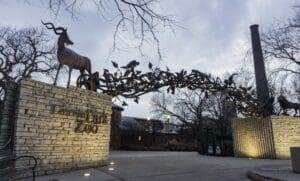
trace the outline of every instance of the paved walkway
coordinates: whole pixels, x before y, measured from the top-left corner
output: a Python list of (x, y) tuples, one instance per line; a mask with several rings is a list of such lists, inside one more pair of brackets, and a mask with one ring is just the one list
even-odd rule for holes
[(299, 181), (300, 179), (300, 174), (296, 173), (295, 174), (292, 170), (291, 164), (284, 164), (280, 165), (267, 165), (259, 167), (249, 170), (247, 174), (252, 178), (259, 180), (272, 180), (276, 181), (281, 180), (295, 181)]
[[(248, 180), (246, 177), (246, 172), (251, 169), (265, 165), (289, 165), (291, 160), (262, 160), (242, 158), (224, 157), (202, 156), (195, 152), (142, 152), (120, 151), (112, 151), (110, 157), (111, 166), (77, 171), (66, 173), (47, 176), (37, 178), (37, 181), (44, 181), (55, 180), (62, 181), (69, 180), (73, 181), (86, 180), (117, 181), (174, 181), (178, 180), (195, 181), (203, 180), (204, 181), (237, 181)], [(92, 174), (88, 177), (83, 176), (84, 172)]]

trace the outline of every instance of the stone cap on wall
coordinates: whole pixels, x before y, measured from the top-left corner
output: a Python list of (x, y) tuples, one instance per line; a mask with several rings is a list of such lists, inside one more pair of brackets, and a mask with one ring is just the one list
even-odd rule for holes
[(20, 80), (20, 84), (33, 85), (38, 86), (36, 85), (44, 86), (48, 86), (54, 88), (64, 90), (62, 89), (67, 89), (75, 91), (79, 91), (85, 93), (87, 93), (93, 96), (98, 96), (96, 97), (102, 96), (102, 98), (107, 99), (111, 99), (113, 98), (109, 95), (102, 93), (89, 90), (85, 89), (70, 85), (70, 87), (68, 88), (51, 84), (40, 81), (27, 78), (23, 78)]

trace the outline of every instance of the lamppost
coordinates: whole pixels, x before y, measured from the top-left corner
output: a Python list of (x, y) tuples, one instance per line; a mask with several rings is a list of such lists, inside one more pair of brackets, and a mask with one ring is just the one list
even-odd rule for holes
[(168, 114), (167, 119), (167, 127), (166, 132), (169, 133), (170, 131), (170, 116)]
[(154, 138), (154, 134), (153, 136), (154, 132), (153, 127), (153, 121), (151, 124), (151, 120), (149, 115), (147, 118), (147, 124), (149, 129), (149, 133), (150, 139), (151, 140), (148, 146), (148, 147), (153, 146)]
[(148, 130), (150, 134), (153, 130), (152, 129), (152, 128), (150, 116), (148, 116), (147, 119)]

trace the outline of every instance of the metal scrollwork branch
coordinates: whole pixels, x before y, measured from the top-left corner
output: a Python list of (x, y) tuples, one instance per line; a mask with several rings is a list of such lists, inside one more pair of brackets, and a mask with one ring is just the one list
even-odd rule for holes
[[(264, 108), (263, 105), (259, 105), (258, 101), (255, 97), (253, 92), (252, 87), (247, 87), (237, 86), (234, 81), (234, 76), (237, 74), (233, 74), (223, 81), (218, 77), (214, 77), (211, 75), (195, 70), (188, 73), (185, 69), (178, 72), (172, 72), (167, 68), (163, 70), (159, 68), (154, 68), (150, 62), (148, 66), (151, 71), (143, 72), (137, 69), (139, 62), (133, 60), (125, 66), (120, 67), (116, 62), (112, 62), (113, 67), (117, 70), (113, 73), (106, 69), (100, 77), (98, 71), (90, 76), (83, 77), (79, 76), (77, 83), (78, 87), (84, 86), (88, 89), (95, 87), (94, 91), (99, 90), (113, 97), (123, 97), (126, 99), (133, 99), (137, 104), (139, 101), (139, 97), (148, 93), (158, 91), (162, 88), (165, 87), (168, 93), (174, 94), (177, 88), (186, 88), (192, 90), (202, 90), (207, 96), (209, 93), (220, 92), (226, 93), (228, 99), (232, 100), (236, 105), (240, 113), (246, 116), (252, 116), (254, 115), (259, 116)], [(123, 101), (123, 106), (128, 104), (124, 101)], [(92, 81), (94, 85), (90, 85)]]

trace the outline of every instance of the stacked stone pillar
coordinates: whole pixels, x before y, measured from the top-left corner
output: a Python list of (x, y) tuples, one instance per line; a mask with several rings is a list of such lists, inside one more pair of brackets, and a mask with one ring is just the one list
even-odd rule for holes
[(38, 161), (37, 171), (38, 175), (48, 174), (61, 172), (88, 167), (96, 167), (106, 164), (109, 152), (110, 128), (111, 106), (112, 108), (111, 97), (103, 94), (74, 87), (67, 88), (58, 87), (44, 83), (26, 79), (21, 81), (18, 87), (12, 87), (9, 91), (15, 93), (15, 96), (10, 96), (6, 100), (5, 110), (14, 110), (13, 117), (8, 114), (3, 114), (3, 119), (14, 123), (13, 151), (16, 156), (28, 155), (36, 157)]

